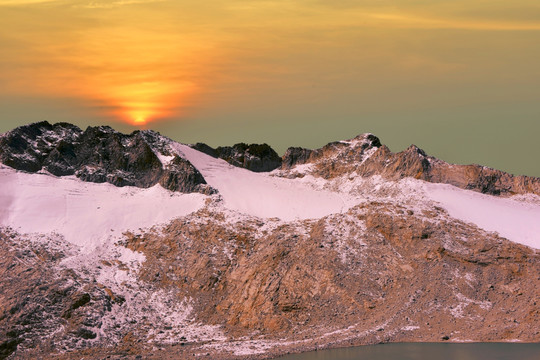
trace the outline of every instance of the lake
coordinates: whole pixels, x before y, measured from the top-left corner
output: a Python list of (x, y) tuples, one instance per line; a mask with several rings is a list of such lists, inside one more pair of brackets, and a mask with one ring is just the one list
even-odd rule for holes
[(430, 360), (434, 359), (441, 360), (482, 360), (486, 359), (493, 360), (505, 360), (509, 359), (530, 360), (540, 360), (540, 343), (530, 344), (504, 343), (468, 343), (464, 344), (446, 343), (392, 343), (390, 344), (384, 344), (337, 349), (323, 350), (300, 354), (289, 355), (279, 358), (279, 360), (355, 360), (359, 359), (380, 360), (396, 359), (407, 360)]

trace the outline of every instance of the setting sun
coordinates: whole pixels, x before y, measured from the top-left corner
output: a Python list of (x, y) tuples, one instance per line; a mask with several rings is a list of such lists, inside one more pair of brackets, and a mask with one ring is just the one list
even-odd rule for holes
[(139, 125), (146, 124), (146, 122), (147, 122), (145, 118), (142, 117), (138, 117), (134, 119), (134, 124)]
[[(28, 93), (29, 89), (38, 96), (45, 93), (49, 96), (62, 97), (69, 93), (73, 98), (84, 99), (100, 116), (135, 126), (139, 126), (171, 117), (178, 118), (187, 112), (183, 109), (195, 103), (195, 94), (207, 77), (205, 71), (217, 56), (212, 47), (212, 43), (196, 34), (186, 34), (170, 22), (156, 24), (151, 17), (144, 18), (149, 4), (141, 3), (130, 6), (56, 7), (58, 13), (50, 15), (65, 18), (75, 17), (82, 22), (89, 19), (99, 20), (100, 26), (81, 28), (78, 21), (64, 22), (60, 29), (52, 19), (44, 23), (46, 31), (32, 33), (32, 43), (39, 43), (39, 47), (22, 47), (10, 55), (31, 63), (36, 58), (47, 58), (48, 62), (41, 67), (29, 66), (22, 67), (18, 76), (8, 80), (12, 92)], [(14, 34), (27, 33), (23, 24), (41, 22), (40, 11), (47, 12), (47, 5), (36, 5), (39, 12), (24, 12), (25, 8), (5, 8), (5, 11), (11, 11), (17, 20), (4, 25), (12, 27)], [(116, 22), (121, 17), (122, 23)]]

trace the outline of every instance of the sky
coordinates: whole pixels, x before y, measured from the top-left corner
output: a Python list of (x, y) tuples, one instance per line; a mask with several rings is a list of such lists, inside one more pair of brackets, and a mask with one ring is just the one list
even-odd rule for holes
[(540, 8), (539, 0), (353, 0), (334, 1), (312, 0), (207, 0), (203, 1), (163, 0), (0, 0), (0, 133), (33, 121), (68, 122), (81, 126), (109, 125), (125, 133), (138, 129), (152, 129), (183, 143), (205, 142), (213, 146), (265, 142), (282, 154), (288, 146), (319, 147), (331, 141), (351, 138), (361, 133), (372, 132), (394, 151), (400, 151), (414, 143), (429, 154), (452, 163), (477, 163), (517, 174), (540, 176)]

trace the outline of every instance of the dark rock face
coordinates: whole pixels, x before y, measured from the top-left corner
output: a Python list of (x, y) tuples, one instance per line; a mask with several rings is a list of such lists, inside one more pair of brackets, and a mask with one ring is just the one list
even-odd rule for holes
[[(31, 172), (36, 172), (42, 169), (45, 159), (54, 149), (58, 144), (59, 150), (52, 154), (51, 161), (57, 160), (51, 169), (55, 169), (54, 165), (61, 166), (61, 153), (65, 152), (67, 156), (71, 149), (69, 145), (71, 143), (81, 135), (82, 131), (74, 125), (63, 123), (52, 125), (47, 122), (40, 122), (20, 127), (5, 134), (0, 140), (0, 161), (6, 165), (16, 169)], [(62, 172), (59, 168), (57, 171)]]
[[(167, 139), (152, 131), (136, 131), (129, 135), (121, 134), (106, 126), (90, 127), (84, 131), (72, 124), (40, 122), (21, 127), (0, 136), (0, 162), (15, 169), (33, 173), (44, 169), (57, 177), (74, 175), (84, 181), (101, 183), (105, 182), (120, 186), (150, 187), (158, 183), (171, 191), (213, 193), (201, 174), (193, 165), (170, 150)], [(529, 193), (540, 195), (540, 178), (516, 176), (497, 170), (477, 165), (453, 165), (430, 156), (414, 145), (401, 152), (393, 153), (373, 134), (362, 134), (350, 140), (333, 142), (314, 150), (297, 147), (288, 148), (282, 159), (268, 144), (250, 144), (240, 143), (233, 146), (213, 148), (203, 143), (192, 144), (193, 148), (214, 157), (223, 159), (233, 165), (257, 172), (266, 172), (279, 168), (289, 170), (300, 164), (313, 164), (312, 174), (328, 179), (354, 172), (360, 176), (380, 175), (385, 178), (395, 180), (406, 177), (412, 177), (435, 183), (444, 183), (493, 195), (507, 195)], [(162, 164), (159, 154), (173, 159), (166, 164)]]
[(310, 161), (312, 154), (316, 154), (317, 152), (316, 150), (312, 150), (299, 147), (289, 147), (283, 156), (282, 161), (282, 169), (289, 169), (296, 165), (304, 164)]
[(5, 134), (0, 140), (0, 162), (21, 171), (34, 172), (45, 170), (56, 176), (65, 176), (74, 175), (84, 181), (99, 183), (107, 182), (117, 186), (132, 186), (147, 188), (158, 183), (171, 191), (192, 192), (210, 192), (203, 177), (192, 164), (176, 155), (169, 164), (162, 164), (156, 153), (166, 156), (172, 156), (166, 146), (166, 140), (157, 133), (150, 131), (136, 131), (129, 135), (122, 134), (107, 126), (89, 127), (84, 131), (73, 125), (62, 123), (52, 125), (47, 122), (41, 122), (18, 128)]
[(192, 146), (193, 148), (216, 158), (219, 158), (224, 160), (235, 166), (244, 168), (256, 172), (266, 172), (271, 171), (281, 166), (282, 160), (276, 152), (267, 144), (251, 144), (239, 143), (232, 146), (218, 147), (214, 149), (203, 143), (197, 143)]
[(189, 193), (190, 192), (201, 192), (207, 194), (212, 194), (214, 191), (209, 187), (201, 187), (201, 184), (206, 184), (205, 180), (201, 174), (190, 162), (175, 155), (175, 157), (165, 169), (159, 181), (159, 182), (163, 187), (172, 191), (177, 191)]
[(211, 156), (215, 158), (218, 158), (218, 155), (217, 150), (204, 143), (199, 143), (201, 142), (191, 145), (191, 147), (199, 151)]
[(84, 181), (95, 182), (108, 182), (118, 186), (127, 186), (150, 187), (158, 182), (162, 172), (162, 164), (147, 142), (146, 142), (138, 132), (128, 136), (116, 132), (109, 127), (89, 128), (81, 135), (75, 147), (76, 157), (72, 167), (77, 169), (75, 174)]

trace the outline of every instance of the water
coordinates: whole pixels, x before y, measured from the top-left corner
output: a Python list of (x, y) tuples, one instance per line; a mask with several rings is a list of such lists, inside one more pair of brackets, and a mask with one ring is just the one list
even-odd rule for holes
[(510, 359), (527, 360), (540, 360), (540, 343), (530, 344), (502, 343), (476, 343), (462, 344), (440, 343), (395, 343), (378, 345), (326, 350), (285, 356), (278, 360), (357, 360), (361, 359), (372, 360), (391, 360), (395, 359), (402, 360), (483, 360), (487, 359), (492, 360), (506, 360)]

